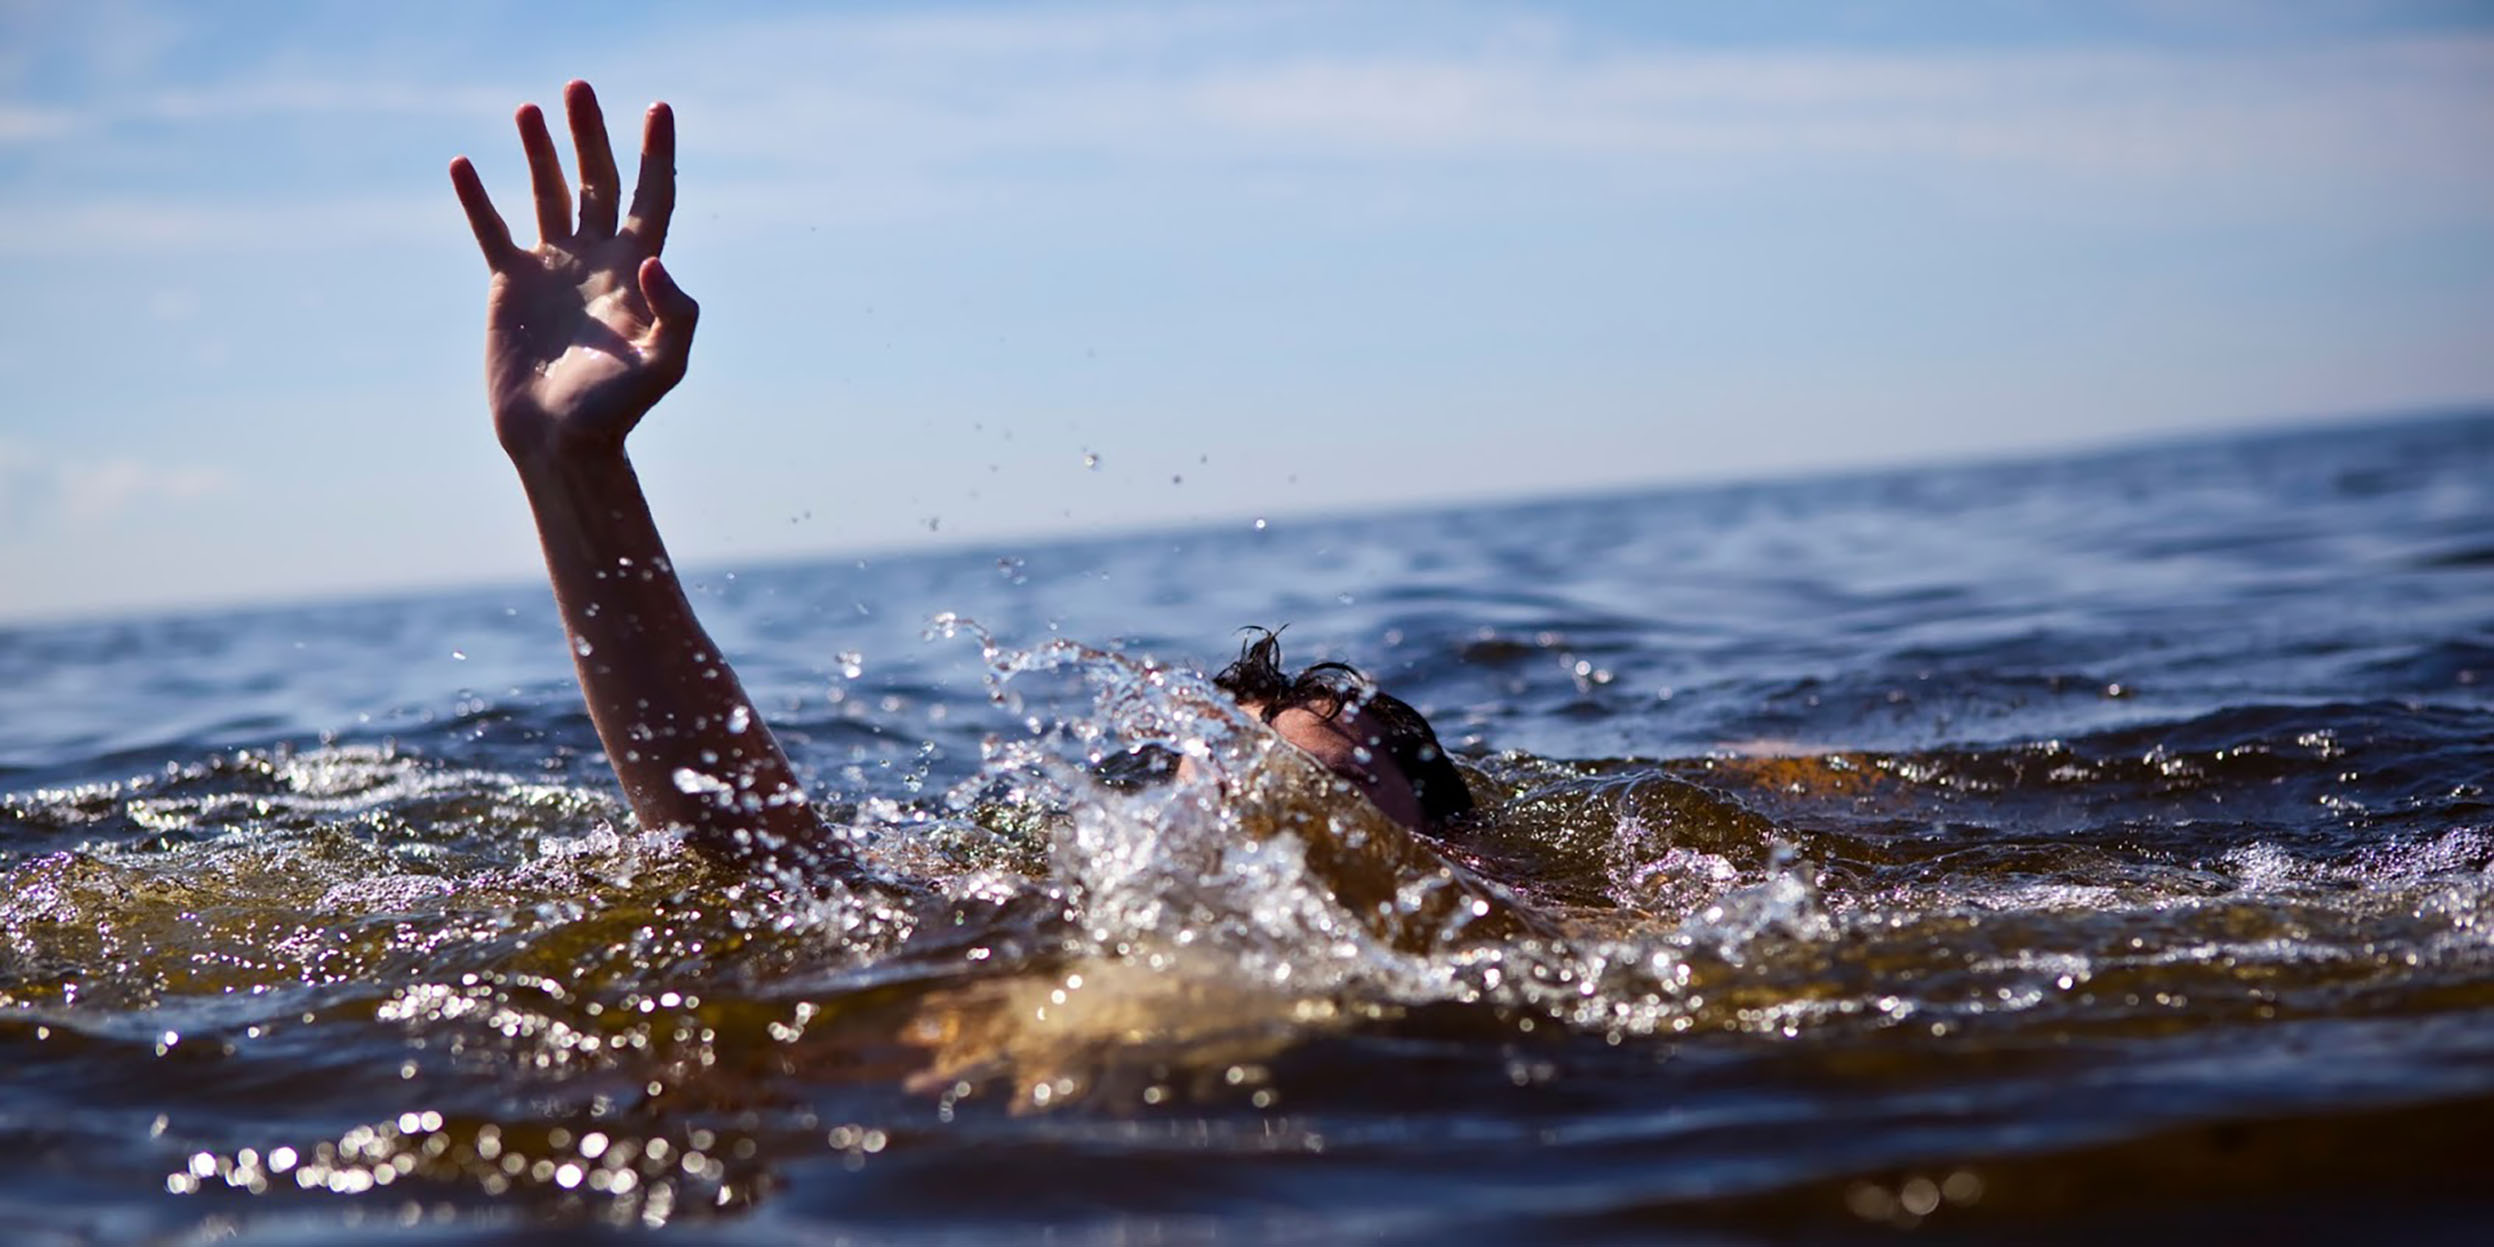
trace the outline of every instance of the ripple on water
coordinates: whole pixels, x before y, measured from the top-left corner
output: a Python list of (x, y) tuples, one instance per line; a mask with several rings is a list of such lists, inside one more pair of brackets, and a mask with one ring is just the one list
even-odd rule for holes
[[(993, 557), (757, 574), (704, 604), (725, 631), (773, 640), (744, 671), (866, 869), (850, 882), (735, 876), (623, 817), (543, 623), (491, 597), (0, 641), (0, 699), (62, 685), (61, 665), (231, 661), (184, 677), (215, 696), (152, 725), (90, 706), (43, 736), (27, 714), (1, 716), (0, 915), (0, 1149), (43, 1160), (0, 1179), (0, 1197), (72, 1230), (121, 1217), (162, 1237), (403, 1215), (489, 1236), (521, 1220), (737, 1235), (871, 1223), (942, 1234), (1036, 1221), (1102, 1228), (1147, 1202), (1222, 1230), (1309, 1208), (1312, 1234), (1812, 1237), (1915, 1225), (2012, 1240), (2043, 1226), (2171, 1230), (2221, 1191), (2226, 1215), (2358, 1206), (2393, 1235), (2471, 1200), (2494, 1055), (2486, 693), (2466, 676), (2487, 597), (2447, 556), (2488, 503), (2482, 439), (2430, 431), (2230, 459), (2213, 451), (1775, 491), (1764, 487), (1306, 528), (1033, 552), (1000, 578)], [(1381, 821), (1142, 639), (1103, 651), (1061, 638), (1131, 627), (1134, 604), (1096, 584), (1164, 585), (1171, 629), (1217, 635), (1284, 588), (1310, 602), (1292, 644), (1374, 663), (1466, 745), (1479, 816), (1431, 839)], [(923, 651), (902, 608), (975, 581), (960, 599), (1044, 642), (1016, 649), (949, 618)], [(2318, 464), (2411, 443), (2431, 453), (2351, 494)], [(449, 690), (422, 682), (448, 639), (468, 655)]]

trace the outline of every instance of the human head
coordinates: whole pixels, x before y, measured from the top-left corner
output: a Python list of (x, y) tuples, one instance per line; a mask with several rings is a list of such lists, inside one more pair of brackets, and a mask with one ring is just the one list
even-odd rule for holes
[(1239, 658), (1214, 677), (1214, 684), (1286, 739), (1353, 784), (1386, 814), (1419, 831), (1437, 828), (1474, 807), (1467, 786), (1423, 716), (1409, 704), (1381, 691), (1367, 675), (1342, 662), (1318, 663), (1291, 677), (1283, 672), (1277, 632), (1258, 628), (1243, 646)]

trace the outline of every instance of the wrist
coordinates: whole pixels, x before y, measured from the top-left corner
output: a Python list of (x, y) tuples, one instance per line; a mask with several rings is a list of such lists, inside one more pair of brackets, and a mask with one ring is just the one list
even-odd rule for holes
[(646, 507), (635, 469), (620, 444), (592, 446), (541, 444), (509, 450), (509, 459), (542, 526), (560, 516), (591, 527), (602, 526), (599, 516), (610, 522), (622, 510)]
[[(662, 579), (669, 586), (674, 585), (664, 546), (633, 468), (618, 447), (612, 453), (514, 456), (513, 460), (561, 599), (591, 602)], [(638, 569), (636, 576), (608, 582), (607, 575), (623, 567)]]
[(583, 409), (557, 414), (524, 399), (493, 407), (493, 424), (498, 441), (507, 456), (524, 471), (534, 464), (573, 461), (615, 461), (622, 460), (626, 438), (648, 412), (648, 405), (605, 411)]
[(496, 414), (497, 437), (508, 459), (523, 476), (560, 471), (569, 468), (587, 469), (627, 463), (623, 434), (570, 428), (540, 416)]

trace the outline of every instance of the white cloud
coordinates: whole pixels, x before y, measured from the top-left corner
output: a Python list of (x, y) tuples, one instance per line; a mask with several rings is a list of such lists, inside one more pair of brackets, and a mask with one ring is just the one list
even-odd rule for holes
[[(1138, 181), (1279, 162), (1313, 176), (1371, 177), (1399, 168), (1452, 165), (1487, 185), (1566, 165), (1608, 178), (1659, 182), (1746, 175), (1764, 168), (1816, 174), (1846, 186), (1865, 167), (1885, 175), (2031, 184), (2040, 202), (2076, 185), (2092, 196), (2150, 198), (2180, 186), (2245, 218), (2328, 209), (2351, 188), (2393, 183), (2394, 194), (2352, 193), (2353, 210), (2473, 218), (2494, 214), (2494, 39), (2477, 36), (2205, 49), (1724, 50), (1651, 43), (1624, 50), (1547, 22), (1484, 26), (1468, 44), (1437, 33), (1373, 32), (1351, 43), (1331, 36), (1338, 14), (1302, 7), (1024, 10), (718, 24), (668, 32), (666, 45), (620, 59), (634, 81), (663, 85), (685, 113), (690, 150), (731, 199), (775, 200), (819, 218), (923, 212), (930, 205), (988, 203), (996, 194), (1044, 188), (1047, 195), (1130, 195)], [(0, 144), (106, 144), (118, 121), (140, 118), (209, 141), (334, 144), (362, 118), (473, 119), (446, 145), (473, 151), (513, 196), (518, 174), (500, 119), (511, 93), (476, 82), (259, 75), (183, 90), (98, 98), (79, 113), (0, 104)], [(0, 197), (12, 222), (0, 254), (300, 246), (311, 250), (435, 237), (444, 228), (438, 197), (307, 196), (305, 187), (273, 185), (224, 200), (21, 184)], [(411, 167), (450, 152), (407, 154)]]
[(112, 256), (164, 251), (207, 252), (310, 251), (437, 240), (462, 228), (445, 182), (439, 196), (366, 196), (308, 201), (294, 199), (223, 201), (171, 197), (99, 196), (91, 199), (12, 204), (0, 199), (11, 225), (0, 233), (0, 257)]
[(2012, 160), (2086, 173), (2264, 165), (2307, 170), (2470, 164), (2463, 156), (2494, 147), (2494, 40), (2473, 38), (2295, 51), (2242, 53), (2110, 52), (1851, 53), (1666, 49), (1588, 59), (1545, 52), (1526, 56), (1299, 58), (1215, 69), (1156, 98), (1119, 97), (1096, 83), (1082, 93), (1123, 113), (1182, 117), (1190, 125), (1306, 152), (1418, 158), (1511, 155), (1871, 155), (1913, 158)]
[(126, 457), (83, 459), (47, 455), (23, 444), (0, 439), (0, 516), (9, 517), (11, 533), (21, 535), (50, 521), (88, 525), (109, 520), (149, 501), (187, 503), (210, 499), (230, 491), (236, 482), (227, 470), (209, 465), (153, 463)]
[(0, 145), (24, 144), (55, 139), (67, 134), (76, 126), (77, 119), (65, 110), (34, 107), (18, 104), (0, 103)]
[(731, 39), (761, 34), (777, 43), (803, 45), (806, 36), (842, 46), (864, 60), (985, 60), (1016, 64), (1052, 56), (1094, 57), (1124, 53), (1158, 54), (1182, 43), (1228, 38), (1323, 14), (1309, 5), (1274, 2), (1226, 6), (1037, 6), (956, 13), (910, 13), (825, 19), (817, 22), (767, 23), (731, 34)]
[(130, 459), (111, 459), (93, 463), (64, 463), (56, 466), (61, 512), (66, 519), (76, 522), (90, 522), (112, 518), (143, 498), (185, 502), (212, 496), (231, 488), (231, 477), (219, 468), (191, 465), (156, 465)]
[[(1121, 172), (1282, 160), (1355, 167), (1453, 163), (1495, 172), (1527, 164), (1741, 170), (1763, 163), (1838, 174), (1873, 160), (1881, 173), (2039, 177), (2115, 194), (2232, 186), (2237, 211), (2289, 208), (2279, 192), (2392, 177), (2449, 199), (2402, 209), (2493, 213), (2494, 38), (2467, 36), (2232, 48), (1893, 50), (1847, 52), (1805, 47), (1728, 50), (1653, 44), (1624, 51), (1552, 30), (1507, 31), (1451, 51), (1419, 38), (1353, 53), (1329, 52), (1321, 20), (1277, 34), (1270, 20), (1242, 52), (1184, 22), (1121, 25), (1115, 55), (1083, 56), (1103, 40), (1051, 39), (1039, 18), (948, 18), (943, 39), (879, 36), (905, 56), (855, 57), (860, 38), (818, 25), (807, 36), (746, 44), (758, 31), (732, 32), (649, 80), (673, 82), (708, 152), (787, 173), (977, 183), (996, 164), (1072, 158)], [(753, 72), (755, 66), (833, 57), (814, 73)], [(1024, 59), (996, 55), (1006, 45), (1032, 49)]]
[(89, 0), (73, 5), (34, 0), (8, 0), (0, 5), (0, 91), (14, 91), (38, 63), (54, 73), (68, 73), (104, 86), (132, 82), (156, 72), (180, 39), (188, 14), (135, 0)]
[(142, 95), (102, 115), (108, 118), (196, 124), (307, 117), (329, 118), (430, 117), (489, 119), (507, 116), (515, 104), (504, 90), (484, 87), (406, 82), (364, 82), (330, 79), (231, 82), (214, 88), (162, 91)]

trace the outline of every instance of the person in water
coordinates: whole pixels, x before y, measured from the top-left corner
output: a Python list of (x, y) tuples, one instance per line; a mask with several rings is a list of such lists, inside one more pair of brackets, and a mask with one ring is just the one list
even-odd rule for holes
[[(530, 175), (537, 245), (519, 246), (466, 157), (451, 161), (450, 178), (489, 269), (485, 384), (497, 438), (519, 474), (544, 551), (551, 584), (594, 726), (637, 818), (646, 828), (680, 828), (696, 846), (731, 857), (822, 854), (831, 843), (783, 752), (684, 594), (624, 447), (628, 434), (686, 374), (700, 309), (660, 259), (676, 202), (674, 117), (664, 102), (647, 110), (636, 186), (626, 206), (601, 109), (587, 82), (566, 85), (565, 110), (578, 165), (577, 203), (543, 112), (531, 103), (515, 115)], [(1214, 681), (1245, 709), (1404, 827), (1431, 831), (1472, 807), (1468, 789), (1423, 717), (1348, 665), (1330, 662), (1286, 675), (1275, 635), (1263, 632)]]

